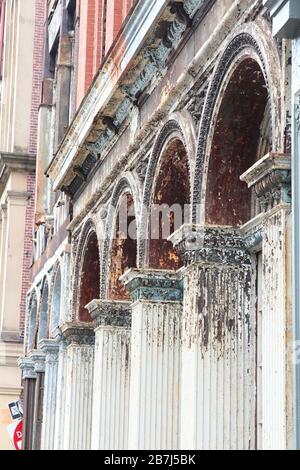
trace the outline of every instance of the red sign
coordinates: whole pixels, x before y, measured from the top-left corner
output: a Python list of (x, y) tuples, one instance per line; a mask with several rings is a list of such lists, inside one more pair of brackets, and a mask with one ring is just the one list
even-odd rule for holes
[(22, 420), (18, 420), (8, 426), (7, 427), (8, 432), (15, 450), (20, 451), (22, 448), (22, 425), (23, 421)]
[(13, 443), (15, 447), (16, 450), (21, 450), (22, 448), (22, 424), (23, 424), (22, 420), (17, 424), (13, 437)]

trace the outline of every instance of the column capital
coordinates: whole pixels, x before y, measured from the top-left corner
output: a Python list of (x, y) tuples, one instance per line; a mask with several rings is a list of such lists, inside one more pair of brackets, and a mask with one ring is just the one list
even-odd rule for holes
[(19, 357), (18, 364), (19, 368), (20, 368), (22, 373), (22, 377), (24, 380), (29, 379), (35, 379), (37, 378), (37, 374), (35, 370), (35, 365), (32, 359), (28, 357)]
[(281, 203), (291, 203), (291, 159), (290, 155), (270, 152), (249, 168), (246, 172), (241, 175), (240, 179), (248, 184), (248, 188), (254, 188), (256, 194), (259, 200), (262, 210), (265, 212), (271, 209)]
[(143, 300), (175, 301), (182, 301), (182, 282), (180, 273), (169, 270), (141, 269), (130, 269), (123, 274), (120, 279), (129, 291), (132, 297), (132, 301)]
[(77, 322), (65, 322), (60, 328), (63, 336), (66, 340), (68, 346), (74, 344), (83, 346), (94, 345), (95, 341), (94, 328), (94, 323), (81, 322)]
[(94, 322), (96, 328), (103, 326), (126, 327), (129, 328), (131, 325), (131, 303), (127, 301), (100, 300), (99, 300), (95, 299), (86, 306)]
[(250, 264), (251, 261), (245, 245), (244, 238), (239, 228), (211, 226), (207, 226), (191, 224), (185, 224), (170, 236), (169, 238), (178, 252), (179, 252), (187, 265), (193, 262), (202, 263), (223, 265), (240, 264)]
[(40, 350), (46, 355), (46, 362), (55, 362), (58, 360), (59, 348), (59, 344), (56, 340), (50, 339), (44, 339), (40, 340), (38, 345)]
[(32, 361), (34, 365), (34, 369), (36, 373), (41, 373), (45, 372), (45, 364), (46, 356), (44, 352), (37, 350), (33, 350), (29, 352), (28, 356)]

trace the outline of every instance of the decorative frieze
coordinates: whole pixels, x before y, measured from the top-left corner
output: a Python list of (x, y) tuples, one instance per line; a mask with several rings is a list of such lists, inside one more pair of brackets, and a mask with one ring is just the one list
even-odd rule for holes
[(241, 176), (241, 180), (246, 182), (249, 188), (253, 188), (260, 202), (261, 207), (264, 212), (266, 212), (281, 203), (291, 203), (291, 160), (289, 155), (274, 153), (269, 153), (263, 157), (257, 162)]

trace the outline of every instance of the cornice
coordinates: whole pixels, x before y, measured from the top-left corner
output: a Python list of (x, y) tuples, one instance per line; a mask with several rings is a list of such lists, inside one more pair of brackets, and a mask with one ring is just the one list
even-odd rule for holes
[(103, 157), (104, 150), (116, 137), (121, 130), (133, 106), (139, 101), (139, 97), (151, 83), (154, 78), (158, 78), (164, 73), (169, 55), (176, 49), (184, 33), (189, 27), (194, 17), (200, 10), (207, 11), (208, 5), (213, 4), (214, 0), (185, 0), (181, 2), (163, 2), (157, 0), (140, 1), (126, 25), (121, 36), (97, 75), (91, 88), (75, 117), (63, 141), (47, 171), (53, 182), (54, 190), (61, 189), (72, 196), (79, 188), (98, 159)]
[(36, 164), (36, 159), (35, 155), (19, 153), (0, 152), (0, 194), (2, 193), (11, 172), (16, 171), (20, 172), (25, 173), (35, 172)]

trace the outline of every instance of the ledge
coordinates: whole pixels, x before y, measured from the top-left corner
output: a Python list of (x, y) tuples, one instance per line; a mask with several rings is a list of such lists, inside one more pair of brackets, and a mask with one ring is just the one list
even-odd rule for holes
[(36, 166), (36, 157), (33, 155), (20, 153), (16, 153), (0, 152), (0, 194), (2, 193), (9, 177), (9, 176), (13, 171), (25, 173), (35, 172)]
[(263, 5), (268, 8), (272, 19), (273, 27), (273, 36), (281, 38), (293, 39), (300, 36), (300, 0), (263, 0)]

